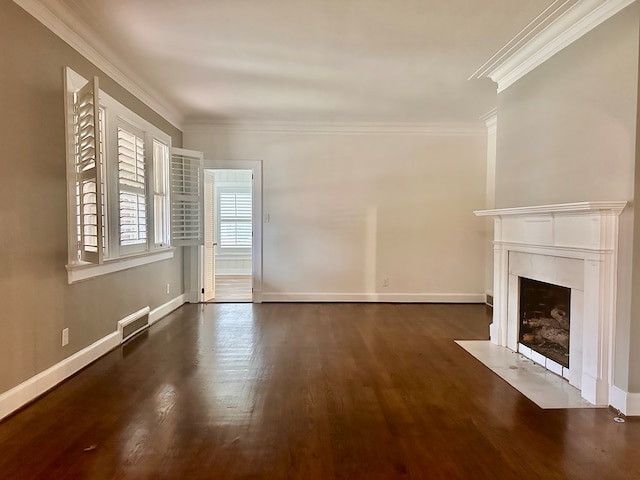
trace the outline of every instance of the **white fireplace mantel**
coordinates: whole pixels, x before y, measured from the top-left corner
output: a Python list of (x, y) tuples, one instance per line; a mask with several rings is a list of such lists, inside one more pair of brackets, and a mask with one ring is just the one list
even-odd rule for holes
[(519, 276), (571, 288), (570, 375), (569, 382), (580, 390), (585, 399), (596, 405), (609, 405), (612, 375), (616, 310), (616, 283), (619, 215), (628, 203), (624, 201), (584, 202), (475, 211), (476, 216), (494, 217), (494, 305), (493, 322), (489, 328), (492, 343), (518, 351), (519, 305)]

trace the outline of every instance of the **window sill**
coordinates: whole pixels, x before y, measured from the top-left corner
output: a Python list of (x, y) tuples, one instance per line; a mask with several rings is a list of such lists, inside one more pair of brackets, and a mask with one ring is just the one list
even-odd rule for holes
[(66, 265), (68, 276), (68, 285), (99, 276), (164, 260), (170, 259), (174, 257), (175, 248), (170, 247), (164, 249), (151, 252), (108, 260), (101, 264), (80, 263)]

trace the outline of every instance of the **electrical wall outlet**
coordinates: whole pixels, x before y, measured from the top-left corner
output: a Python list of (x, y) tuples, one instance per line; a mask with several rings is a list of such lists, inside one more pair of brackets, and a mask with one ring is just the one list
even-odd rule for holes
[(166, 286), (166, 293), (169, 294), (170, 292), (170, 283), (167, 283)]
[(69, 342), (69, 328), (64, 328), (62, 331), (62, 346), (66, 346)]
[(382, 286), (384, 287), (388, 287), (389, 285), (389, 278), (386, 278), (386, 277), (382, 279)]

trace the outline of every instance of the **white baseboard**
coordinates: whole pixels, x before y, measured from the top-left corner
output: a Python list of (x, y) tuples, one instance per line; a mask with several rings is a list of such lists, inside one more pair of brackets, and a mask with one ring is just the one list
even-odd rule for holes
[(402, 303), (484, 303), (485, 299), (484, 294), (452, 294), (454, 293), (436, 294), (394, 293), (384, 294), (348, 293), (294, 293), (272, 292), (262, 292), (262, 302), (344, 302), (365, 303), (369, 302), (373, 303), (377, 302)]
[[(116, 331), (102, 338), (67, 358), (0, 395), (0, 420), (49, 390), (86, 366), (120, 345), (120, 333)], [(149, 312), (149, 323), (153, 324), (185, 303), (186, 296), (182, 294)]]
[(181, 295), (150, 311), (149, 316), (149, 324), (152, 325), (162, 318), (181, 306), (186, 303), (186, 294), (181, 294)]
[(104, 337), (76, 353), (0, 395), (0, 420), (49, 390), (56, 385), (118, 346), (120, 342), (120, 334), (116, 331)]
[(614, 408), (618, 410), (623, 414), (627, 416), (640, 416), (640, 393), (629, 393), (615, 386), (611, 386), (609, 390), (609, 404)]

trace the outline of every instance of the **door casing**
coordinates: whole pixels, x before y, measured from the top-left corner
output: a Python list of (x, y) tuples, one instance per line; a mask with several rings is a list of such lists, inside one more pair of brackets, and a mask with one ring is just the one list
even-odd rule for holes
[[(263, 275), (262, 268), (263, 249), (262, 244), (262, 161), (258, 160), (210, 160), (204, 159), (203, 169), (228, 169), (251, 170), (253, 175), (252, 186), (252, 223), (253, 231), (252, 254), (252, 284), (253, 290), (252, 303), (262, 303), (262, 279)], [(197, 286), (197, 294), (188, 297), (200, 302), (204, 302), (204, 296), (202, 292), (204, 287), (204, 246), (189, 248), (185, 255), (185, 274), (188, 279), (187, 284)]]

